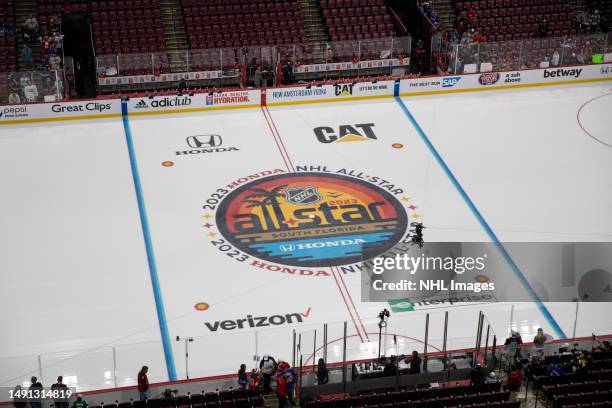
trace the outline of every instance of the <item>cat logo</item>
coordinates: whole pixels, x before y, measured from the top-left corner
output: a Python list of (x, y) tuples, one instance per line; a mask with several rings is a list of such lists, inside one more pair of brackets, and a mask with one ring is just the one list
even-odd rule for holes
[(207, 135), (203, 135), (189, 136), (187, 139), (187, 143), (190, 147), (198, 149), (203, 148), (211, 148), (221, 146), (222, 142), (221, 136), (216, 134), (209, 134)]
[(320, 143), (339, 143), (350, 142), (365, 141), (373, 139), (376, 140), (377, 138), (372, 128), (376, 125), (372, 123), (364, 123), (366, 124), (344, 125), (340, 125), (337, 132), (334, 128), (325, 126), (314, 128), (314, 132), (317, 138)]
[(353, 93), (353, 88), (355, 84), (356, 83), (352, 83), (348, 84), (334, 84), (335, 94), (337, 96), (341, 96), (352, 95)]

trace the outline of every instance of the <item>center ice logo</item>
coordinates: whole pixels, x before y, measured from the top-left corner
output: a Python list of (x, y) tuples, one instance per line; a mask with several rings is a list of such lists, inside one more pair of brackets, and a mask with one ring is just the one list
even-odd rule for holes
[(407, 231), (407, 214), (401, 203), (393, 195), (379, 187), (363, 180), (337, 174), (303, 172), (277, 175), (258, 179), (242, 185), (225, 196), (219, 205), (216, 214), (216, 224), (222, 236), (237, 249), (259, 259), (280, 264), (302, 267), (336, 266), (360, 262), (383, 253), (399, 242)]

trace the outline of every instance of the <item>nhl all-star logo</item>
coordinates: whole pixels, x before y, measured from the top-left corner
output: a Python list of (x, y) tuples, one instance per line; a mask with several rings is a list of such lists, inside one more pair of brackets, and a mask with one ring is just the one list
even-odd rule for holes
[(287, 188), (285, 192), (285, 197), (288, 202), (297, 205), (308, 205), (317, 203), (322, 200), (322, 198), (316, 187), (307, 186), (309, 187), (297, 188)]
[(214, 247), (240, 262), (246, 262), (258, 269), (308, 276), (330, 276), (326, 268), (334, 266), (345, 266), (363, 262), (384, 253), (407, 238), (409, 217), (416, 219), (420, 216), (413, 212), (417, 207), (411, 204), (403, 189), (392, 183), (379, 177), (348, 169), (331, 170), (324, 166), (297, 166), (296, 171), (289, 173), (279, 169), (262, 172), (239, 178), (214, 192), (203, 206), (206, 232)]

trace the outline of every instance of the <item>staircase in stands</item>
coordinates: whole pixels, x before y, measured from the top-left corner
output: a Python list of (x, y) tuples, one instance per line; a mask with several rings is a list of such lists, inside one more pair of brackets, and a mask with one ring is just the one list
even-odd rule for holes
[(160, 0), (160, 7), (162, 14), (162, 19), (165, 32), (165, 38), (169, 63), (172, 72), (184, 72), (188, 71), (188, 64), (187, 51), (189, 47), (183, 16), (183, 10), (180, 0)]
[(455, 14), (454, 2), (451, 0), (432, 0), (433, 7), (435, 11), (438, 15), (445, 29), (452, 29), (455, 20), (456, 12)]
[(268, 395), (263, 395), (264, 401), (264, 408), (278, 408), (279, 406), (278, 398), (273, 394), (266, 394)]
[(321, 44), (328, 42), (329, 38), (326, 31), (325, 25), (323, 21), (320, 8), (316, 0), (298, 0), (300, 7), (300, 11), (304, 21), (304, 26), (309, 44), (316, 50), (314, 54), (315, 60), (320, 62), (324, 62), (324, 48)]
[[(37, 16), (37, 0), (21, 0), (15, 2), (14, 6), (15, 8), (15, 21), (17, 28), (16, 44), (18, 55), (18, 71), (27, 71), (32, 69), (32, 67), (26, 65), (21, 58), (21, 51), (25, 42), (23, 35), (23, 27), (26, 19), (31, 15)], [(29, 45), (32, 51), (32, 58), (35, 66), (40, 64), (42, 55), (41, 50), (40, 43), (36, 40), (33, 44)]]

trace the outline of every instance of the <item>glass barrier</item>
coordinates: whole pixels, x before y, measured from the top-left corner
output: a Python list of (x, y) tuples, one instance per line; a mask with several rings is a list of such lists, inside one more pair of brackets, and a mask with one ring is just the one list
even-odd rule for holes
[(19, 104), (41, 102), (60, 101), (64, 99), (64, 80), (63, 71), (58, 70), (56, 71), (30, 71), (18, 72), (0, 73), (0, 104)]
[[(299, 75), (305, 72), (353, 71), (368, 70), (408, 65), (411, 48), (411, 37), (386, 38), (365, 39), (360, 41), (342, 41), (308, 44), (296, 44), (272, 46), (250, 46), (140, 54), (101, 55), (96, 57), (98, 77), (100, 85), (117, 85), (117, 81), (110, 81), (106, 79), (133, 76), (159, 76), (165, 74), (180, 74), (209, 72), (213, 75), (199, 75), (197, 79), (239, 78), (241, 66), (246, 66), (251, 81), (257, 70), (260, 73), (271, 72), (276, 75), (276, 67), (280, 64), (293, 66), (293, 75)], [(349, 66), (303, 69), (304, 66), (327, 63), (353, 63)], [(180, 79), (195, 80), (190, 75), (171, 75), (159, 80), (168, 82)], [(360, 66), (358, 62), (386, 60), (387, 64), (375, 64)], [(134, 84), (136, 80), (130, 80), (129, 84)], [(153, 81), (149, 78), (144, 83)], [(394, 60), (389, 65), (388, 60)]]
[(440, 36), (436, 36), (432, 41), (432, 58), (436, 59), (437, 68), (440, 73), (457, 74), (490, 71), (497, 71), (520, 70), (536, 68), (551, 68), (567, 65), (579, 65), (597, 63), (601, 55), (612, 52), (612, 37), (607, 33), (597, 33), (592, 35), (567, 36), (555, 38), (539, 38), (509, 41), (474, 43), (449, 43), (442, 41)]
[[(504, 341), (512, 331), (518, 332), (524, 342), (531, 342), (540, 327), (545, 327), (548, 341), (560, 339), (534, 303), (516, 303), (461, 304), (450, 307), (414, 307), (408, 303), (391, 305), (390, 315), (382, 324), (378, 315), (383, 306), (377, 305), (360, 308), (362, 315), (349, 320), (315, 324), (299, 321), (297, 316), (283, 318), (297, 320), (291, 325), (270, 326), (264, 329), (226, 332), (176, 339), (172, 332), (171, 346), (178, 379), (198, 378), (235, 373), (242, 362), (250, 370), (258, 367), (262, 356), (269, 355), (301, 368), (304, 375), (310, 373), (309, 382), (314, 383), (313, 373), (321, 357), (331, 369), (344, 365), (349, 371), (355, 363), (357, 371), (372, 370), (368, 362), (379, 361), (379, 357), (405, 356), (409, 359), (414, 350), (423, 358), (427, 356), (427, 372), (443, 371), (450, 365), (457, 367), (490, 360), (493, 345), (497, 345), (496, 357), (502, 359)], [(125, 344), (105, 345), (94, 348), (43, 353), (35, 355), (0, 357), (0, 387), (13, 387), (18, 384), (26, 385), (33, 374), (48, 385), (59, 375), (63, 375), (67, 384), (81, 391), (136, 385), (136, 374), (143, 365), (149, 366), (149, 379), (151, 383), (167, 381), (163, 347), (160, 340)], [(582, 337), (589, 339), (592, 333), (611, 334), (612, 326), (606, 319), (591, 319), (594, 313), (590, 303), (566, 303), (547, 303), (548, 310), (557, 318), (562, 330), (568, 338)], [(332, 382), (342, 381), (342, 369), (329, 377)], [(368, 378), (356, 376), (347, 371), (349, 379)], [(408, 366), (402, 363), (399, 370), (408, 370)]]

